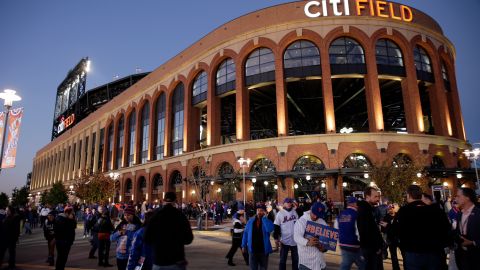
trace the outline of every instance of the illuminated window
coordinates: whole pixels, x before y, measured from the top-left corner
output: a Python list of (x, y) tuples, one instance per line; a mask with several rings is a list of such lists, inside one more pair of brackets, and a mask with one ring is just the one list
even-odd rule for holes
[(165, 135), (165, 123), (166, 107), (166, 103), (165, 94), (162, 93), (157, 100), (156, 105), (156, 145), (155, 149), (156, 157), (157, 160), (163, 159), (164, 155)]
[(141, 143), (141, 162), (142, 164), (147, 162), (148, 160), (149, 137), (150, 123), (150, 106), (148, 101), (144, 106), (142, 110), (141, 120), (142, 126), (141, 132), (142, 138)]
[(220, 95), (235, 89), (236, 73), (235, 64), (233, 60), (234, 59), (228, 58), (221, 63), (217, 71), (216, 78), (216, 95)]
[(175, 88), (172, 100), (172, 127), (171, 148), (171, 152), (174, 156), (179, 155), (183, 153), (183, 140), (184, 118), (184, 88), (183, 84), (180, 84)]
[(132, 111), (129, 118), (129, 144), (127, 149), (128, 165), (129, 166), (130, 166), (134, 165), (135, 161), (134, 159), (135, 147), (136, 126), (136, 112)]
[(192, 104), (194, 105), (206, 100), (207, 98), (208, 80), (207, 75), (208, 74), (204, 71), (197, 75), (197, 76), (194, 81), (192, 91)]

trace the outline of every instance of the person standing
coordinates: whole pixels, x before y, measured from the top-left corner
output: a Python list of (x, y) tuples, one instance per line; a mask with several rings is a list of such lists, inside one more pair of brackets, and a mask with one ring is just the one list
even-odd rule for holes
[(375, 187), (368, 187), (365, 191), (365, 200), (359, 201), (357, 202), (358, 210), (357, 223), (360, 239), (360, 246), (362, 254), (365, 260), (365, 267), (369, 270), (383, 270), (383, 254), (382, 256), (384, 242), (374, 215), (374, 207), (380, 202), (380, 191)]
[(5, 253), (8, 249), (9, 254), (8, 269), (15, 269), (16, 253), (16, 246), (20, 233), (20, 217), (12, 206), (8, 206), (6, 210), (6, 215), (3, 221), (0, 225), (2, 228), (0, 231), (3, 235), (3, 238), (0, 244), (0, 267), (1, 267)]
[(40, 212), (40, 220), (41, 226), (44, 226), (45, 224), (45, 220), (46, 220), (48, 215), (51, 211), (48, 205), (47, 205), (43, 207), (42, 208)]
[(90, 249), (88, 258), (91, 259), (95, 259), (98, 257), (95, 257), (95, 252), (97, 251), (99, 243), (98, 238), (98, 233), (97, 229), (98, 229), (95, 225), (99, 219), (100, 215), (96, 210), (95, 208), (92, 208), (92, 213), (88, 221), (87, 225), (90, 230), (91, 237), (90, 241), (91, 247)]
[(424, 269), (435, 270), (446, 269), (446, 258), (444, 249), (449, 245), (449, 237), (451, 230), (451, 226), (444, 211), (435, 205), (426, 205), (422, 200), (422, 189), (417, 185), (410, 185), (407, 189), (407, 204), (400, 209), (397, 215), (400, 247), (404, 255), (404, 265), (405, 269)]
[(319, 241), (318, 237), (305, 238), (305, 232), (308, 221), (314, 222), (318, 224), (327, 225), (324, 219), (325, 215), (325, 205), (320, 202), (314, 202), (309, 211), (304, 212), (303, 216), (299, 218), (294, 227), (294, 240), (298, 246), (299, 263), (298, 270), (322, 270), (326, 269), (326, 261), (324, 255), (326, 251)]
[(69, 207), (65, 207), (64, 212), (58, 215), (55, 220), (54, 227), (55, 239), (55, 243), (57, 251), (56, 270), (64, 270), (68, 257), (70, 250), (75, 238), (76, 221), (73, 212), (73, 208)]
[(100, 215), (95, 225), (94, 226), (94, 230), (97, 234), (98, 244), (98, 266), (111, 267), (112, 265), (108, 261), (111, 242), (110, 239), (110, 235), (114, 228), (109, 215), (104, 206), (99, 206), (98, 211)]
[(156, 210), (145, 231), (145, 242), (152, 247), (153, 253), (153, 270), (172, 269), (182, 270), (187, 268), (187, 264), (185, 253), (184, 246), (190, 244), (193, 240), (193, 235), (190, 224), (185, 215), (180, 210), (175, 207), (176, 195), (174, 192), (166, 192), (164, 200), (164, 205), (161, 209)]
[(270, 253), (272, 253), (272, 249), (270, 241), (270, 234), (274, 229), (274, 225), (266, 216), (266, 209), (265, 205), (260, 205), (257, 209), (256, 215), (248, 220), (242, 240), (242, 252), (246, 254), (247, 250), (249, 254), (249, 265), (251, 270), (268, 269), (268, 258)]
[(135, 215), (136, 213), (135, 209), (131, 206), (127, 206), (124, 211), (124, 218), (116, 228), (114, 232), (109, 239), (112, 241), (116, 241), (116, 252), (117, 266), (118, 270), (125, 270), (127, 266), (130, 248), (133, 237), (136, 231), (140, 228), (141, 224), (140, 219)]
[(54, 229), (55, 221), (55, 213), (56, 212), (52, 211), (47, 215), (47, 219), (45, 220), (45, 224), (42, 225), (44, 233), (44, 236), (47, 241), (48, 251), (48, 257), (46, 262), (51, 266), (55, 265), (54, 264), (55, 248), (55, 233)]
[(455, 231), (455, 236), (457, 247), (455, 253), (456, 262), (459, 270), (470, 270), (479, 269), (480, 265), (480, 208), (475, 205), (476, 199), (475, 190), (468, 188), (461, 188), (457, 193), (456, 200), (461, 211), (458, 213), (457, 220), (457, 225)]
[[(233, 217), (233, 222), (232, 245), (229, 251), (226, 256), (228, 260), (228, 265), (231, 266), (236, 266), (233, 262), (233, 258), (238, 248), (241, 247), (243, 234), (244, 233), (245, 223), (245, 219), (244, 210), (242, 209), (235, 213)], [(248, 255), (242, 253), (245, 261), (248, 266), (249, 264)]]
[(92, 216), (92, 215), (91, 211), (89, 207), (86, 207), (83, 216), (84, 229), (83, 238), (89, 237), (90, 235), (90, 230), (91, 230), (89, 222), (91, 220)]
[(291, 252), (292, 262), (292, 270), (298, 270), (298, 254), (297, 245), (294, 239), (294, 226), (299, 217), (297, 213), (293, 208), (293, 199), (289, 198), (285, 198), (283, 204), (283, 209), (278, 212), (275, 218), (274, 223), (274, 236), (275, 242), (280, 244), (280, 259), (279, 270), (286, 270), (286, 263), (289, 251)]
[(362, 255), (360, 247), (359, 235), (357, 227), (357, 220), (358, 216), (357, 205), (357, 199), (353, 196), (347, 198), (347, 208), (340, 213), (338, 217), (335, 221), (335, 226), (339, 231), (339, 246), (341, 251), (342, 261), (341, 260), (340, 270), (349, 270), (354, 263), (361, 270), (365, 270), (365, 261)]
[(127, 270), (134, 270), (138, 267), (143, 270), (152, 270), (152, 253), (151, 246), (145, 243), (145, 237), (144, 239), (145, 232), (145, 228), (149, 223), (154, 213), (149, 210), (147, 210), (144, 215), (144, 222), (141, 228), (135, 232), (129, 252), (129, 257), (127, 266)]
[(386, 235), (386, 239), (391, 260), (392, 264), (392, 270), (400, 270), (400, 268), (397, 254), (398, 242), (398, 238), (397, 234), (398, 228), (398, 224), (396, 216), (396, 212), (395, 205), (392, 204), (388, 206), (387, 214), (384, 217), (380, 224), (382, 232)]

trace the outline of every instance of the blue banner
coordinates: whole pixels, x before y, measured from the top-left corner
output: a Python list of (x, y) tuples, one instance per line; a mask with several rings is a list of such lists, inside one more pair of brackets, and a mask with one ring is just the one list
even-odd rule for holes
[(312, 221), (308, 221), (306, 226), (305, 233), (305, 237), (308, 238), (316, 237), (326, 250), (336, 251), (336, 248), (339, 236), (339, 233), (337, 229), (324, 225), (316, 223)]

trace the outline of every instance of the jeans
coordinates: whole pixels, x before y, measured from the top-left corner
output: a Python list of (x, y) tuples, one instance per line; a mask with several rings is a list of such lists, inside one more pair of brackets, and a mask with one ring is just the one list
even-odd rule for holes
[(298, 251), (297, 246), (292, 246), (281, 244), (280, 253), (280, 259), (279, 270), (286, 270), (286, 263), (288, 256), (288, 252), (291, 251), (292, 263), (292, 269), (294, 270), (298, 270), (298, 262), (299, 260), (298, 255)]
[(365, 270), (365, 261), (364, 257), (363, 257), (360, 249), (346, 248), (341, 248), (341, 253), (342, 259), (340, 267), (340, 270), (350, 270), (352, 265), (355, 263), (355, 264), (359, 269), (360, 270)]
[(250, 258), (249, 257), (250, 265), (250, 269), (253, 270), (267, 270), (268, 268), (268, 254), (261, 253), (259, 254), (253, 254), (251, 253), (249, 254)]
[(152, 270), (186, 270), (186, 266), (182, 265), (175, 265), (163, 266), (159, 266), (154, 264), (152, 268)]
[(56, 268), (54, 269), (59, 270), (64, 270), (68, 257), (70, 250), (72, 244), (66, 241), (61, 240), (57, 240), (56, 242), (57, 254)]
[(16, 242), (12, 241), (9, 242), (11, 243), (1, 243), (0, 250), (0, 266), (1, 266), (6, 251), (8, 250), (9, 254), (9, 259), (8, 264), (9, 268), (15, 268), (16, 252)]
[(199, 230), (203, 230), (203, 220), (201, 215), (200, 214), (197, 218), (197, 229)]
[(96, 251), (98, 247), (99, 242), (98, 238), (98, 234), (95, 232), (96, 233), (92, 233), (92, 239), (90, 240), (91, 246), (91, 248), (89, 252), (89, 256), (90, 258), (94, 257)]
[(400, 270), (400, 268), (397, 253), (397, 246), (392, 244), (391, 243), (388, 247), (390, 253), (390, 257), (392, 262), (392, 269), (395, 270)]
[(442, 257), (439, 252), (435, 253), (421, 253), (405, 252), (404, 265), (405, 269), (412, 270), (436, 270), (443, 269)]
[(365, 265), (366, 269), (371, 270), (383, 270), (383, 255), (381, 250), (380, 249), (380, 254), (377, 254), (378, 250), (366, 249), (361, 249), (362, 254), (365, 260)]
[(109, 254), (111, 242), (108, 238), (108, 240), (100, 240), (98, 241), (99, 245), (98, 250), (98, 255), (99, 263), (100, 265), (104, 265), (109, 264), (108, 260), (109, 258)]

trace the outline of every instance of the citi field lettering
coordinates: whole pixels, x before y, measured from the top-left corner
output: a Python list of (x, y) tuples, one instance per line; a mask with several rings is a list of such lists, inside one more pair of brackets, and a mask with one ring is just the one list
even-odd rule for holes
[[(404, 5), (398, 5), (398, 9), (395, 8), (396, 4), (387, 1), (365, 0), (355, 0), (355, 11), (357, 16), (374, 16), (384, 18), (389, 18), (400, 21), (411, 22), (413, 19), (413, 12), (411, 8)], [(331, 16), (329, 13), (329, 6), (330, 4), (333, 16), (350, 16), (351, 14), (349, 3), (349, 0), (323, 0), (321, 1), (310, 1), (306, 4), (304, 9), (306, 16), (312, 18)]]

